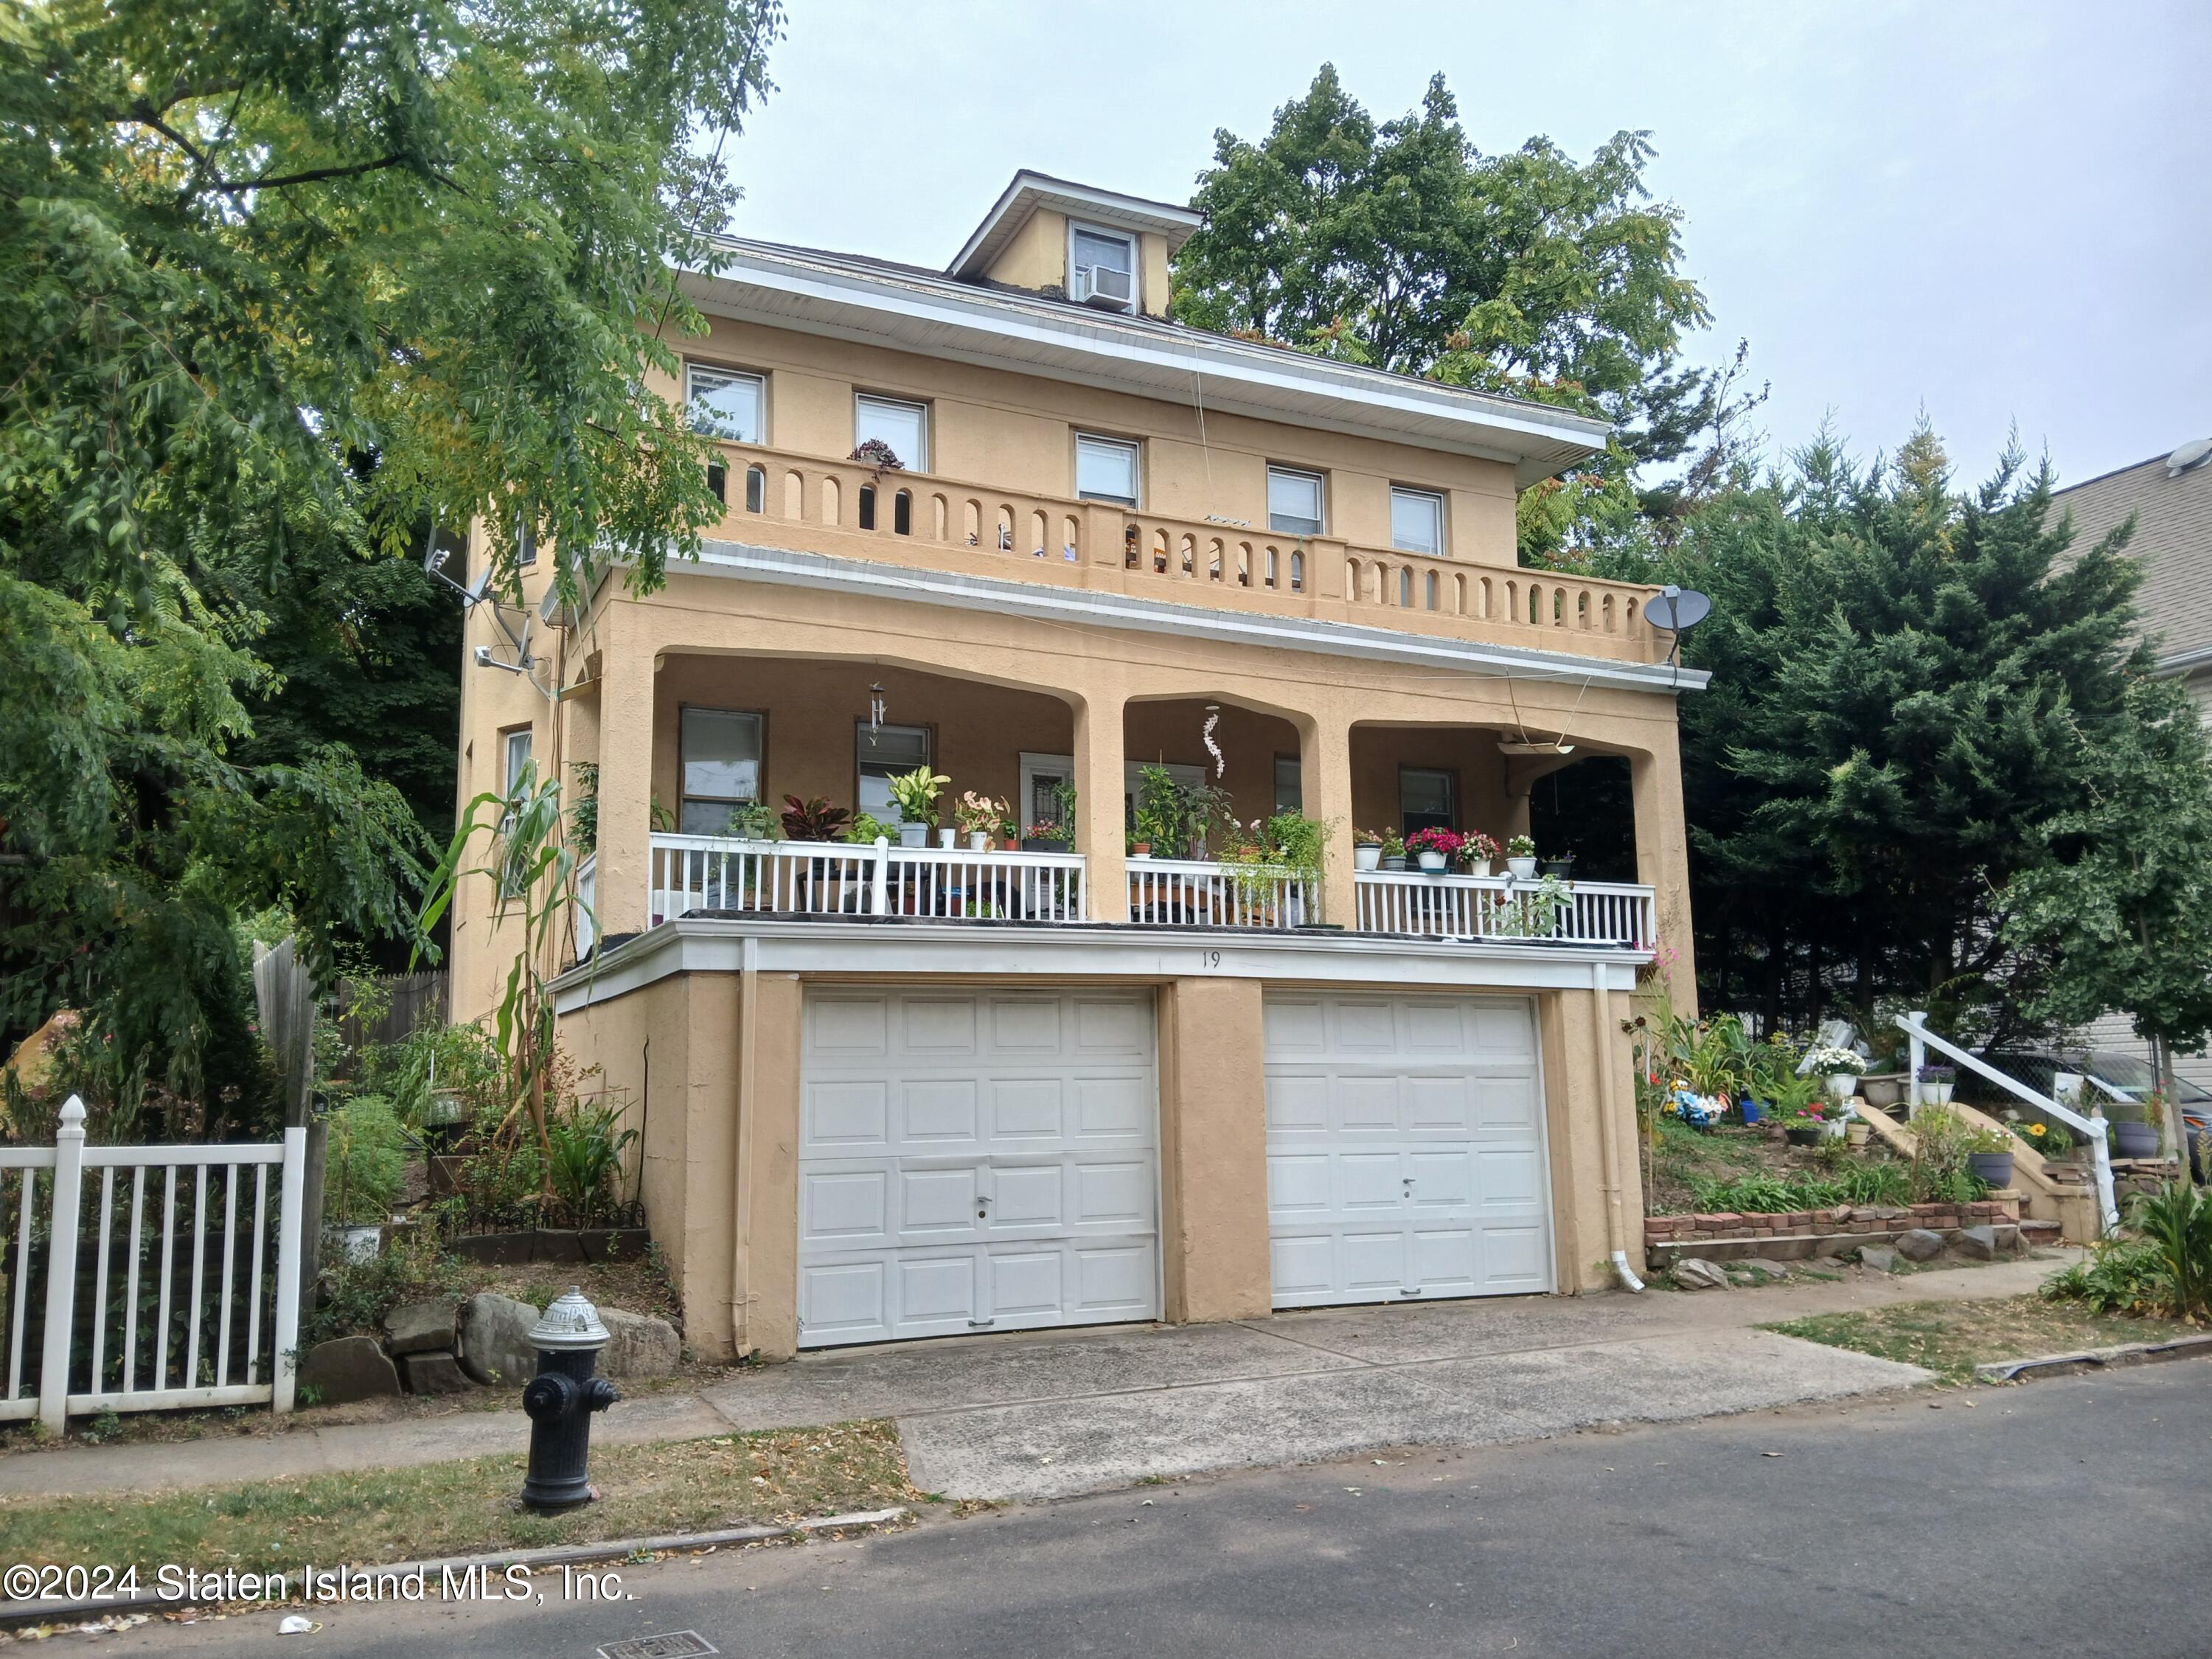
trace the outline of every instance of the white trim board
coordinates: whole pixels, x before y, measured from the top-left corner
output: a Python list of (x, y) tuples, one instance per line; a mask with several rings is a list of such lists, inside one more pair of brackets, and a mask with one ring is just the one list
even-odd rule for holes
[(773, 585), (808, 587), (1062, 623), (1073, 623), (1252, 646), (1458, 670), (1474, 674), (1670, 693), (1704, 689), (1710, 677), (1706, 671), (1626, 662), (1514, 646), (1484, 644), (1366, 626), (1202, 606), (710, 539), (695, 563), (678, 564), (675, 571), (732, 577)]
[(595, 963), (571, 969), (553, 982), (557, 1012), (568, 1013), (605, 1002), (676, 974), (752, 970), (817, 977), (999, 980), (1038, 976), (1057, 980), (1157, 983), (1173, 979), (1214, 977), (1325, 985), (1385, 985), (1405, 990), (1589, 990), (1595, 967), (1605, 971), (1611, 991), (1630, 992), (1649, 953), (1552, 946), (1470, 944), (1347, 933), (1334, 937), (1109, 926), (990, 927), (958, 923), (804, 921), (688, 917), (664, 924), (617, 944)]

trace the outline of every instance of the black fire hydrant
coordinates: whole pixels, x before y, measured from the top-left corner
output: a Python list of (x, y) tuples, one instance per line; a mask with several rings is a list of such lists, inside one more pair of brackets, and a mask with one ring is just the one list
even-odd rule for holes
[(608, 1331), (577, 1286), (550, 1304), (529, 1336), (538, 1355), (538, 1371), (524, 1390), (523, 1407), (533, 1423), (522, 1502), (535, 1510), (562, 1510), (584, 1504), (593, 1497), (587, 1477), (588, 1448), (592, 1413), (606, 1409), (621, 1397), (611, 1382), (594, 1374), (599, 1353), (610, 1340)]

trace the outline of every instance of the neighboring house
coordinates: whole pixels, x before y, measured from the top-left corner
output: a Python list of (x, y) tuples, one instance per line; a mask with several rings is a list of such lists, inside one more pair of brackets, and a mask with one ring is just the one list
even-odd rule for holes
[[(2201, 712), (2212, 719), (2212, 437), (2185, 443), (2169, 453), (2085, 482), (2054, 495), (2054, 512), (2071, 516), (2075, 548), (2091, 545), (2133, 517), (2136, 527), (2125, 550), (2144, 567), (2138, 601), (2147, 634), (2157, 651), (2159, 673), (2182, 679)], [(2149, 1045), (2134, 1035), (2128, 1016), (2113, 1014), (2075, 1034), (2076, 1042), (2096, 1051), (2113, 1050), (2148, 1060)], [(2212, 1054), (2176, 1055), (2175, 1073), (2202, 1087), (2212, 1089)]]
[[(1641, 1236), (1626, 995), (1661, 937), (1692, 987), (1675, 698), (1702, 684), (1643, 618), (1650, 589), (1516, 568), (1515, 492), (1597, 451), (1604, 426), (1569, 413), (1189, 329), (1166, 320), (1169, 257), (1198, 222), (1189, 210), (1021, 173), (945, 270), (738, 240), (720, 275), (686, 279), (713, 329), (685, 346), (689, 402), (720, 436), (725, 520), (650, 599), (598, 576), (585, 614), (537, 626), (533, 672), (467, 675), (459, 793), (504, 787), (522, 765), (597, 765), (596, 953), (557, 986), (561, 1041), (633, 1103), (650, 1222), (685, 1304), (688, 1338), (707, 1355), (1112, 1321), (1243, 1317), (1273, 1307), (1594, 1288)], [(1503, 837), (1526, 826), (1534, 781), (1594, 757), (1627, 771), (1638, 884), (1578, 883), (1559, 924), (1530, 939), (1501, 882), (1354, 871), (1352, 830), (1450, 824)], [(1073, 848), (1019, 851), (745, 842), (725, 833), (736, 808), (816, 795), (892, 820), (888, 778), (923, 764), (1044, 824), (1073, 788)], [(1124, 830), (1135, 767), (1155, 761), (1228, 789), (1243, 821), (1294, 806), (1327, 827), (1325, 869), (1310, 886), (1127, 849)], [(487, 877), (465, 893), (453, 928), (456, 1015), (491, 1008), (514, 951)], [(468, 647), (512, 664), (515, 649), (487, 603), (471, 613)], [(847, 459), (872, 440), (896, 455), (896, 470)], [(534, 618), (549, 579), (550, 553), (526, 575)]]

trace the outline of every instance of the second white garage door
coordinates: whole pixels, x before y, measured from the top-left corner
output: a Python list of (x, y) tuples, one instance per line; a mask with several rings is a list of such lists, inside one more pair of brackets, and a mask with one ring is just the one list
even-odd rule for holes
[(1278, 1308), (1550, 1291), (1554, 1280), (1534, 1007), (1528, 1000), (1276, 993), (1265, 999), (1267, 1147), (1273, 1304)]
[(799, 1181), (799, 1341), (803, 1347), (1158, 1317), (1159, 1310), (1157, 1102), (1153, 1018), (1150, 996), (1109, 992), (820, 989), (805, 999)]

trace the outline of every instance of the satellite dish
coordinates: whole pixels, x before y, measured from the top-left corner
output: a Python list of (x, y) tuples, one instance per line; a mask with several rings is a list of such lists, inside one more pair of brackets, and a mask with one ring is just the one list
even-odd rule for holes
[(2184, 443), (2170, 453), (2165, 461), (2168, 477), (2178, 477), (2183, 473), (2203, 463), (2212, 453), (2212, 439), (2202, 438)]
[(1679, 635), (1705, 619), (1711, 612), (1711, 602), (1705, 593), (1670, 585), (1645, 603), (1644, 614), (1651, 626)]

